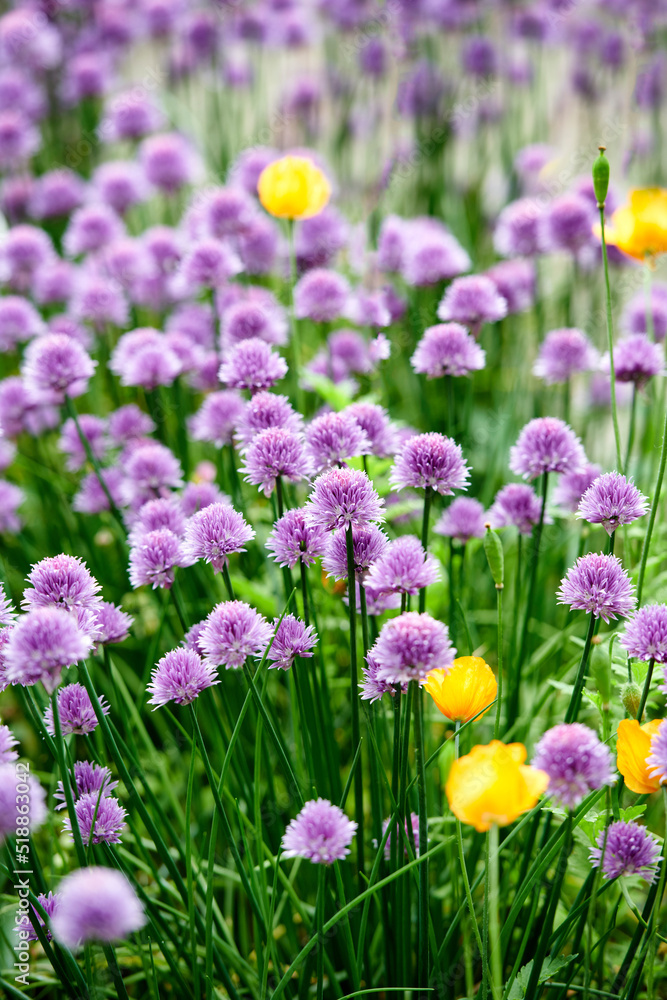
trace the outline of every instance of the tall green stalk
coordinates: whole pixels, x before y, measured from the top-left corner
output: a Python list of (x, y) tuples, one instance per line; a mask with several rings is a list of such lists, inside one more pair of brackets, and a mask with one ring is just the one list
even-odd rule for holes
[(598, 206), (599, 212), (604, 274), (605, 280), (605, 296), (610, 372), (610, 385), (611, 403), (617, 466), (619, 473), (623, 468), (621, 449), (621, 442), (617, 408), (615, 371), (613, 354), (614, 346), (612, 306), (607, 247), (605, 233), (604, 203)]
[[(348, 580), (348, 597), (350, 640), (350, 699), (351, 703), (353, 756), (357, 751), (361, 741), (360, 728), (356, 623), (356, 577), (354, 565), (353, 532), (351, 523), (346, 529), (346, 545)], [(355, 817), (357, 824), (357, 850), (358, 868), (360, 875), (364, 870), (364, 833), (363, 810), (363, 788), (361, 760), (354, 778), (355, 806)]]

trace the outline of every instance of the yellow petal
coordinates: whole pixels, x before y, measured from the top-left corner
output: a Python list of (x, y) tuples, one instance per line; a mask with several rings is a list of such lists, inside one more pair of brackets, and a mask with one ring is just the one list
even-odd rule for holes
[(452, 720), (465, 722), (474, 717), (493, 702), (497, 693), (497, 682), (492, 670), (481, 657), (461, 657), (456, 659), (450, 669), (436, 668), (428, 676), (423, 688), (428, 692), (443, 715)]
[(638, 794), (649, 794), (657, 790), (660, 786), (659, 779), (649, 777), (649, 770), (646, 764), (646, 759), (650, 752), (651, 737), (657, 732), (662, 720), (654, 720), (640, 727), (639, 721), (626, 719), (620, 721), (617, 730), (617, 766), (624, 779), (627, 786), (630, 790)]

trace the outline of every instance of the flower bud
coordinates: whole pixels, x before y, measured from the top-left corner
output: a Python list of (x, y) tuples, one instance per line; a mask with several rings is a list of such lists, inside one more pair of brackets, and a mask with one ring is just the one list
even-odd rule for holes
[(484, 549), (494, 582), (497, 589), (502, 589), (504, 585), (504, 556), (502, 543), (496, 531), (491, 529), (490, 524), (485, 524), (486, 529), (484, 537)]
[(642, 692), (640, 686), (634, 682), (627, 682), (621, 688), (620, 692), (623, 705), (626, 711), (632, 718), (636, 718), (641, 700)]
[(604, 206), (606, 200), (609, 184), (610, 168), (609, 163), (605, 155), (605, 146), (599, 146), (600, 152), (592, 167), (593, 184), (598, 206), (600, 208)]

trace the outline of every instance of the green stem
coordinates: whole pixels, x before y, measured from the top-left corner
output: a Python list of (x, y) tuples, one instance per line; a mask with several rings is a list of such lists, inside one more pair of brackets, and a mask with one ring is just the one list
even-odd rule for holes
[(87, 866), (87, 861), (80, 830), (72, 793), (72, 776), (66, 767), (65, 758), (65, 750), (57, 698), (57, 693), (55, 689), (51, 694), (51, 701), (54, 729), (54, 739), (60, 773), (67, 806), (67, 810), (70, 821), (72, 835), (79, 864), (82, 868)]
[(307, 571), (303, 560), (299, 560), (302, 597), (303, 605), (303, 613), (304, 621), (307, 626), (310, 624), (307, 579)]
[[(346, 543), (348, 578), (348, 595), (350, 642), (350, 695), (352, 720), (352, 741), (353, 755), (357, 752), (361, 740), (360, 733), (356, 622), (356, 580), (354, 562), (352, 524), (346, 528)], [(357, 824), (357, 848), (358, 868), (360, 875), (364, 870), (363, 809), (363, 795), (362, 770), (361, 765), (354, 778), (355, 804), (355, 817)]]
[(565, 832), (562, 850), (558, 862), (554, 882), (547, 895), (548, 903), (547, 913), (542, 927), (536, 953), (533, 960), (530, 977), (526, 991), (526, 997), (535, 998), (539, 995), (538, 985), (546, 954), (555, 916), (561, 893), (561, 889), (571, 849), (572, 839), (572, 812), (568, 811), (567, 819), (565, 821)]
[(288, 219), (287, 223), (290, 269), (290, 285), (289, 308), (290, 336), (292, 352), (295, 386), (296, 408), (299, 413), (304, 413), (303, 394), (300, 382), (300, 373), (301, 355), (299, 331), (294, 306), (294, 289), (296, 282), (296, 259), (294, 243), (294, 219)]
[(499, 739), (501, 712), (503, 681), (503, 629), (502, 604), (503, 586), (496, 586), (497, 602), (497, 694), (496, 713), (494, 729), (494, 739)]
[[(422, 546), (425, 553), (427, 552), (430, 510), (432, 498), (432, 489), (429, 485), (425, 487), (421, 538)], [(422, 613), (425, 611), (426, 603), (426, 589), (425, 587), (420, 590), (419, 597), (419, 612)]]
[(523, 663), (525, 658), (528, 639), (528, 633), (536, 587), (540, 547), (545, 517), (549, 473), (545, 471), (542, 475), (541, 503), (540, 516), (535, 529), (530, 571), (529, 585), (526, 597), (526, 604), (525, 615), (522, 628), (521, 641), (517, 663), (516, 673), (512, 687), (511, 701), (508, 707), (507, 725), (510, 726), (518, 714), (520, 703), (520, 692)]
[(621, 443), (617, 410), (615, 375), (613, 352), (614, 347), (613, 340), (613, 325), (611, 291), (610, 285), (607, 248), (605, 234), (604, 205), (600, 205), (599, 209), (604, 273), (605, 280), (606, 310), (610, 372), (610, 385), (612, 417), (616, 450), (616, 457), (618, 470), (622, 470)]
[(652, 657), (649, 662), (647, 673), (643, 689), (638, 712), (636, 717), (641, 725), (641, 722), (649, 692), (654, 668), (655, 661)]
[(101, 488), (109, 504), (110, 510), (118, 522), (125, 537), (125, 526), (121, 515), (113, 499), (105, 481), (102, 475), (102, 470), (99, 462), (93, 453), (89, 442), (80, 425), (76, 406), (70, 396), (65, 395), (65, 406), (68, 414), (74, 422), (80, 441), (86, 454), (87, 459), (92, 466)]
[(323, 995), (324, 977), (324, 934), (323, 936), (326, 867), (323, 863), (318, 866), (318, 880), (316, 904), (316, 931), (318, 940), (317, 943), (317, 1000), (322, 1000)]
[(591, 648), (596, 625), (596, 618), (591, 614), (584, 647), (578, 670), (572, 695), (565, 719), (566, 724), (576, 721), (579, 710), (583, 689), (585, 683), (587, 666)]
[(235, 600), (234, 590), (232, 584), (229, 572), (229, 568), (226, 562), (223, 566), (222, 571), (223, 580), (230, 600)]
[(283, 485), (281, 476), (279, 475), (275, 479), (276, 487), (276, 494), (278, 517), (282, 518), (284, 511)]
[(661, 451), (660, 462), (654, 495), (643, 545), (637, 587), (637, 606), (641, 605), (642, 594), (650, 544), (658, 509), (667, 460), (667, 410), (666, 408), (663, 429), (663, 437)]
[[(423, 851), (427, 843), (427, 806), (424, 761), (423, 691), (417, 682), (412, 682), (415, 689), (413, 693), (415, 736), (415, 762), (417, 774), (419, 831), (419, 850)], [(429, 880), (428, 863), (424, 863), (419, 870), (418, 933), (418, 985), (422, 988), (428, 987), (429, 971), (428, 924), (429, 918)]]
[(489, 901), (489, 946), (491, 961), (491, 981), (494, 1000), (501, 1000), (503, 991), (502, 976), (502, 962), (500, 940), (499, 907), (499, 836), (497, 824), (492, 824), (488, 834), (489, 842), (489, 855), (488, 859), (490, 896)]
[(625, 462), (623, 471), (626, 477), (628, 473), (632, 450), (634, 442), (638, 392), (636, 382), (633, 385), (628, 437)]

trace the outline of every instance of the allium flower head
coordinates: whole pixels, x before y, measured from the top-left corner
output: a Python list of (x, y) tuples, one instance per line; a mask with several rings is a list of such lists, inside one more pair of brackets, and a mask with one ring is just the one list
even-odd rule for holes
[(589, 487), (600, 476), (602, 471), (600, 466), (596, 464), (587, 464), (582, 471), (563, 474), (560, 478), (553, 492), (553, 501), (555, 505), (573, 513), (577, 511), (581, 498)]
[(180, 538), (185, 535), (186, 519), (176, 496), (171, 495), (166, 497), (150, 500), (143, 504), (136, 515), (128, 520), (132, 526), (128, 536), (129, 546), (137, 546), (147, 533), (163, 528), (167, 528)]
[(585, 610), (608, 623), (610, 619), (627, 616), (635, 606), (635, 589), (617, 556), (590, 553), (579, 558), (562, 581), (558, 594), (558, 602), (569, 605), (571, 609)]
[(265, 391), (260, 391), (253, 395), (249, 401), (244, 404), (236, 425), (237, 436), (241, 444), (246, 446), (250, 444), (257, 433), (268, 428), (283, 428), (298, 434), (302, 430), (303, 418), (295, 412), (287, 397)]
[(179, 277), (183, 281), (185, 289), (192, 290), (203, 288), (212, 289), (221, 288), (232, 277), (242, 271), (242, 264), (238, 257), (225, 242), (212, 238), (208, 238), (199, 241), (192, 246), (183, 257), (180, 267)]
[(583, 247), (593, 242), (592, 228), (593, 222), (593, 214), (589, 202), (579, 194), (567, 193), (556, 199), (549, 205), (542, 218), (541, 235), (545, 251), (563, 250), (574, 254)]
[(226, 444), (232, 444), (236, 427), (244, 412), (244, 401), (238, 392), (234, 390), (223, 390), (207, 395), (200, 408), (189, 421), (189, 431), (194, 440), (208, 441), (220, 449)]
[(639, 608), (636, 612), (626, 623), (624, 631), (620, 639), (620, 643), (627, 651), (630, 657), (646, 662), (652, 659), (661, 664), (667, 664), (667, 604), (651, 604)]
[(362, 428), (352, 415), (343, 411), (325, 413), (315, 419), (307, 426), (305, 434), (309, 455), (315, 467), (319, 472), (335, 464), (341, 465), (347, 458), (370, 453), (371, 444)]
[(135, 589), (141, 586), (150, 584), (153, 589), (160, 588), (170, 589), (174, 581), (175, 567), (190, 565), (190, 559), (185, 553), (182, 540), (168, 528), (159, 528), (143, 535), (130, 550), (129, 561), (129, 576), (131, 584)]
[(477, 499), (466, 497), (457, 497), (443, 513), (433, 528), (434, 532), (454, 539), (465, 545), (471, 538), (483, 538), (485, 531), (485, 513), (483, 505)]
[(110, 602), (103, 602), (95, 612), (96, 629), (96, 645), (114, 644), (122, 642), (128, 637), (130, 628), (134, 621), (133, 617), (125, 612), (119, 607)]
[(180, 497), (180, 505), (185, 517), (189, 517), (215, 503), (230, 504), (229, 498), (219, 490), (215, 483), (205, 480), (187, 483)]
[(0, 300), (0, 352), (10, 352), (15, 350), (19, 343), (44, 332), (44, 324), (38, 312), (30, 302), (21, 296), (5, 295)]
[(383, 503), (373, 486), (371, 481), (364, 472), (347, 468), (329, 470), (315, 480), (310, 497), (304, 509), (307, 522), (326, 531), (380, 522), (384, 520)]
[(547, 384), (567, 382), (574, 374), (591, 370), (598, 361), (597, 353), (584, 333), (578, 329), (564, 328), (549, 332), (542, 345), (533, 369), (534, 374), (544, 379)]
[(161, 658), (153, 671), (147, 690), (152, 696), (147, 703), (158, 708), (171, 701), (184, 706), (195, 700), (204, 689), (219, 683), (214, 665), (203, 661), (196, 651), (190, 648), (180, 648), (169, 652)]
[[(415, 857), (418, 857), (420, 853), (419, 832), (419, 817), (417, 813), (411, 811), (409, 819), (406, 818), (404, 826), (406, 836), (410, 844), (414, 846)], [(391, 858), (392, 846), (395, 837), (400, 836), (398, 822), (386, 841), (384, 851), (384, 857), (388, 860)], [(390, 818), (386, 818), (382, 824), (382, 835), (384, 835), (390, 822)], [(408, 857), (408, 849), (406, 845), (403, 850), (405, 856)], [(402, 837), (398, 843), (403, 843)]]
[(667, 335), (667, 286), (653, 282), (650, 299), (647, 309), (647, 296), (643, 290), (637, 293), (626, 306), (623, 315), (622, 324), (628, 334), (636, 334), (649, 335), (648, 317), (651, 317), (651, 325), (655, 342), (663, 342)]
[(514, 314), (524, 312), (532, 306), (535, 298), (536, 284), (536, 274), (534, 261), (515, 258), (499, 262), (487, 270), (486, 276), (493, 281), (500, 295), (506, 300), (508, 314)]
[[(91, 700), (85, 688), (80, 683), (73, 683), (61, 688), (57, 695), (58, 714), (63, 737), (72, 734), (86, 735), (92, 732), (97, 728), (98, 722)], [(47, 730), (51, 736), (55, 736), (55, 730), (52, 705), (49, 704), (45, 711), (44, 718)], [(108, 714), (110, 708), (102, 696), (99, 700), (104, 715)]]
[(456, 658), (450, 669), (436, 668), (429, 673), (423, 687), (431, 697), (442, 714), (453, 721), (466, 722), (487, 711), (497, 696), (497, 681), (489, 665), (480, 657), (469, 656)]
[(369, 440), (371, 449), (370, 453), (380, 458), (389, 457), (395, 454), (398, 447), (398, 438), (395, 428), (391, 423), (387, 412), (381, 405), (365, 402), (355, 402), (346, 407), (344, 412), (348, 415), (353, 417)]
[(304, 509), (293, 508), (286, 511), (284, 515), (276, 521), (266, 543), (266, 547), (275, 561), (281, 566), (289, 566), (291, 570), (300, 561), (306, 566), (312, 565), (324, 552), (327, 535), (324, 529), (308, 520)]
[(318, 322), (330, 322), (344, 315), (350, 291), (347, 280), (337, 273), (323, 268), (316, 268), (307, 272), (297, 283), (294, 289), (294, 303), (295, 315), (299, 318), (308, 318)]
[[(51, 941), (52, 937), (51, 931), (45, 927), (45, 923), (41, 914), (32, 906), (30, 916), (30, 924), (27, 940), (32, 942), (38, 940), (38, 936), (35, 930), (35, 925), (41, 926), (44, 930), (47, 940)], [(37, 896), (37, 900), (49, 918), (52, 918), (58, 907), (61, 894), (50, 892), (46, 895), (40, 892)]]
[(200, 558), (211, 565), (216, 573), (221, 571), (228, 562), (230, 553), (245, 551), (245, 544), (255, 536), (255, 531), (246, 522), (241, 514), (228, 504), (220, 503), (213, 503), (193, 515), (186, 526), (184, 548), (188, 560), (193, 562)]
[[(42, 824), (47, 814), (45, 793), (42, 787), (35, 777), (23, 774), (17, 770), (14, 762), (0, 764), (0, 847), (7, 837), (15, 835), (18, 828), (28, 829), (31, 834)], [(28, 812), (29, 824), (19, 827), (16, 819), (21, 815), (25, 815), (23, 809), (19, 812), (20, 804), (17, 786), (22, 786), (28, 784)]]
[(476, 370), (484, 369), (486, 353), (476, 342), (474, 338), (461, 324), (450, 322), (432, 326), (426, 329), (411, 359), (411, 363), (416, 372), (426, 374), (430, 379), (447, 375), (454, 376), (465, 376)]
[[(121, 842), (121, 832), (126, 826), (125, 819), (126, 811), (114, 797), (100, 796), (100, 792), (90, 792), (83, 795), (77, 800), (74, 807), (78, 826), (84, 846), (90, 844), (105, 843), (116, 844)], [(65, 817), (63, 830), (71, 831), (71, 823), (69, 817)]]
[(24, 608), (30, 609), (38, 607), (57, 606), (65, 609), (82, 608), (96, 610), (101, 605), (100, 585), (93, 577), (82, 559), (62, 553), (53, 557), (48, 557), (33, 565), (28, 576), (29, 587), (25, 590), (22, 604)]
[(545, 473), (555, 472), (562, 473), (581, 471), (586, 461), (584, 449), (579, 439), (568, 425), (562, 420), (552, 417), (541, 417), (532, 420), (524, 426), (515, 445), (510, 450), (510, 468), (513, 473), (528, 480), (532, 480)]
[(126, 231), (122, 221), (110, 206), (102, 203), (84, 205), (74, 212), (63, 237), (63, 243), (67, 256), (76, 257), (99, 250), (113, 241), (123, 236)]
[(58, 607), (49, 606), (35, 608), (19, 618), (18, 622), (11, 628), (3, 653), (5, 679), (10, 683), (32, 685), (41, 680), (50, 695), (60, 684), (62, 669), (74, 664), (88, 655), (92, 645), (91, 639), (79, 627), (75, 617)]
[(18, 745), (18, 741), (14, 736), (8, 726), (4, 725), (0, 725), (0, 764), (5, 764), (18, 759), (18, 754), (13, 748)]
[(584, 493), (580, 501), (576, 516), (594, 524), (602, 524), (610, 537), (618, 526), (631, 523), (648, 512), (649, 508), (648, 500), (631, 481), (618, 472), (610, 472), (599, 476)]
[(284, 345), (287, 339), (287, 321), (281, 308), (271, 299), (266, 301), (258, 296), (233, 303), (224, 310), (221, 322), (221, 340), (223, 347), (227, 348), (238, 342), (255, 337), (274, 345)]
[[(112, 780), (111, 773), (108, 767), (92, 764), (88, 761), (74, 761), (74, 776), (76, 787), (76, 799), (92, 792), (97, 798), (101, 792), (105, 798), (118, 786), (118, 781)], [(60, 780), (53, 797), (59, 802), (55, 809), (66, 809), (66, 798), (62, 783)]]
[(52, 930), (54, 938), (63, 946), (74, 949), (91, 940), (109, 942), (124, 938), (144, 925), (146, 920), (141, 903), (127, 878), (117, 869), (90, 866), (75, 871), (67, 875), (60, 884), (60, 904), (52, 919)]
[(340, 808), (323, 798), (307, 802), (299, 814), (288, 826), (282, 840), (283, 858), (303, 857), (317, 864), (331, 864), (336, 861), (344, 859), (350, 852), (350, 845), (357, 829), (357, 823), (349, 820)]
[(240, 342), (232, 348), (220, 367), (219, 380), (230, 388), (247, 389), (253, 392), (262, 389), (268, 389), (284, 377), (288, 369), (287, 365), (283, 358), (272, 350), (270, 346), (258, 338), (251, 338)]
[(372, 565), (368, 574), (367, 582), (372, 589), (381, 593), (397, 593), (415, 595), (423, 588), (429, 586), (442, 578), (439, 563), (433, 555), (425, 552), (419, 539), (412, 535), (406, 535), (390, 542), (378, 560)]
[(151, 136), (143, 141), (139, 151), (139, 158), (149, 183), (168, 194), (172, 194), (180, 188), (196, 179), (200, 166), (198, 158), (185, 138), (176, 132)]
[(282, 477), (296, 483), (312, 474), (313, 468), (301, 435), (285, 428), (271, 427), (257, 433), (245, 451), (244, 464), (240, 467), (247, 481), (263, 490), (266, 497), (270, 496), (276, 485), (276, 478)]
[(447, 670), (453, 663), (455, 650), (450, 643), (448, 630), (446, 626), (425, 613), (406, 612), (384, 624), (378, 638), (371, 651), (376, 662), (378, 679), (395, 685), (412, 680), (423, 680), (435, 666)]
[[(396, 693), (396, 686), (389, 681), (382, 678), (379, 673), (379, 664), (373, 652), (369, 651), (366, 657), (366, 664), (362, 669), (362, 680), (359, 685), (361, 699), (373, 702), (380, 699), (387, 693), (393, 697)], [(403, 693), (407, 692), (409, 682), (405, 681), (399, 685)]]
[[(374, 524), (352, 527), (353, 555), (354, 571), (357, 579), (365, 579), (367, 572), (376, 560), (382, 555), (388, 544), (387, 536)], [(338, 579), (348, 579), (346, 531), (337, 531), (327, 536), (326, 549), (322, 562), (322, 567), (328, 576)]]
[(16, 618), (16, 613), (11, 600), (6, 594), (4, 586), (1, 582), (0, 585), (0, 626), (5, 625), (13, 624)]
[(63, 334), (47, 334), (32, 341), (26, 350), (22, 367), (22, 374), (26, 388), (45, 401), (61, 403), (66, 395), (73, 397), (79, 396), (87, 390), (89, 380), (93, 375), (97, 362), (92, 360), (83, 347), (71, 338)]
[(23, 503), (24, 497), (23, 491), (18, 487), (11, 483), (0, 479), (0, 534), (4, 532), (11, 533), (18, 533), (21, 527), (21, 520), (17, 514), (18, 507)]
[[(317, 645), (318, 637), (313, 625), (306, 626), (304, 622), (291, 614), (286, 614), (280, 622), (267, 655), (269, 668), (280, 668), (286, 670), (292, 666), (296, 657), (313, 657), (312, 649)], [(274, 629), (278, 622), (277, 618), (274, 622)]]
[(390, 476), (390, 483), (394, 488), (399, 489), (407, 487), (430, 488), (443, 495), (451, 495), (454, 491), (468, 489), (469, 469), (463, 458), (461, 448), (453, 439), (434, 432), (413, 436), (407, 442), (397, 457)]
[(548, 792), (561, 807), (572, 809), (580, 804), (589, 792), (613, 783), (611, 751), (590, 728), (579, 723), (563, 723), (550, 728), (536, 745), (533, 765), (549, 774)]
[[(614, 348), (614, 367), (616, 380), (620, 382), (632, 382), (636, 387), (641, 388), (653, 377), (665, 374), (663, 351), (660, 345), (651, 341), (642, 334), (633, 334), (620, 340)], [(607, 367), (609, 363), (607, 357), (606, 361)]]
[(174, 454), (165, 446), (157, 442), (149, 442), (132, 449), (125, 465), (125, 490), (127, 501), (135, 507), (149, 500), (164, 496), (168, 490), (179, 488), (183, 483), (181, 466)]
[(650, 884), (655, 880), (658, 870), (658, 864), (662, 859), (660, 852), (661, 848), (657, 839), (643, 826), (634, 821), (619, 820), (610, 824), (607, 830), (600, 831), (596, 841), (597, 847), (592, 849), (589, 858), (594, 867), (602, 867), (605, 879), (613, 879), (621, 876), (638, 875)]
[(272, 628), (263, 616), (244, 602), (236, 600), (219, 603), (209, 614), (199, 639), (200, 646), (204, 650), (206, 661), (214, 665), (223, 665), (228, 669), (239, 669), (248, 656), (258, 657), (262, 655), (272, 635)]
[(483, 323), (498, 321), (507, 315), (507, 302), (499, 293), (495, 284), (491, 279), (483, 275), (471, 275), (455, 279), (447, 289), (438, 307), (437, 314), (439, 319), (462, 324), (469, 327), (476, 335)]
[(509, 526), (516, 526), (521, 534), (530, 535), (534, 526), (539, 523), (542, 507), (542, 502), (535, 492), (533, 488), (526, 484), (511, 483), (501, 489), (497, 494), (493, 504), (488, 513), (489, 520), (493, 528), (499, 528)]
[(523, 198), (509, 204), (503, 209), (498, 218), (494, 235), (494, 248), (503, 257), (532, 257), (538, 255), (542, 250), (540, 221), (544, 212), (544, 207), (538, 199)]

